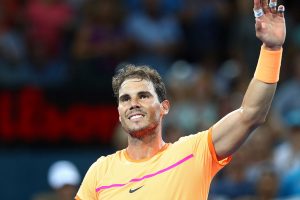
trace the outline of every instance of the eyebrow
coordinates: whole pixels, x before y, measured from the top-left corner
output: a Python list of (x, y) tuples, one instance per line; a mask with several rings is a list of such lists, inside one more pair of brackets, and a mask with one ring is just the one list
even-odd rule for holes
[[(153, 96), (149, 91), (141, 91), (137, 93), (138, 96), (142, 95), (146, 95)], [(128, 94), (124, 94), (120, 96), (119, 99), (120, 100), (122, 100), (131, 96)]]
[(148, 91), (142, 91), (137, 93), (139, 94), (137, 95), (147, 95), (152, 96), (152, 94)]

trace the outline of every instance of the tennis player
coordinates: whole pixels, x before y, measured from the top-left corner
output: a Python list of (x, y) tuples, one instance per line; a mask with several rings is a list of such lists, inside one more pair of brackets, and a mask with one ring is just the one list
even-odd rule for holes
[(181, 199), (190, 200), (204, 200), (208, 198), (210, 183), (217, 172), (230, 162), (232, 154), (241, 146), (254, 129), (265, 121), (279, 78), (282, 54), (282, 48), (286, 35), (286, 28), (284, 14), (284, 5), (277, 6), (277, 0), (254, 0), (254, 9), (256, 36), (263, 42), (255, 73), (246, 92), (241, 107), (227, 115), (207, 130), (183, 137), (174, 143), (165, 143), (162, 138), (162, 123), (164, 116), (168, 114), (170, 108), (170, 104), (166, 96), (165, 86), (159, 74), (154, 70), (146, 66), (137, 66), (129, 65), (118, 71), (112, 80), (113, 89), (118, 101), (119, 119), (123, 128), (128, 134), (128, 147), (111, 155), (101, 157), (91, 166), (86, 174), (75, 199), (80, 200), (121, 200), (130, 199), (177, 200)]

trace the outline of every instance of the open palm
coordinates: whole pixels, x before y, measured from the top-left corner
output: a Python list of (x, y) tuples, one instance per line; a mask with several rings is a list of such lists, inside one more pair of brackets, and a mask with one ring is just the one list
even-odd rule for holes
[[(285, 40), (286, 36), (286, 27), (285, 20), (283, 12), (278, 12), (276, 8), (272, 9), (268, 7), (268, 1), (266, 1), (254, 0), (254, 9), (258, 9), (263, 8), (264, 14), (263, 16), (256, 18), (256, 22), (255, 26), (256, 30), (256, 36), (263, 42), (266, 47), (273, 48), (280, 48), (283, 44)], [(284, 10), (284, 6), (280, 6), (279, 10)]]

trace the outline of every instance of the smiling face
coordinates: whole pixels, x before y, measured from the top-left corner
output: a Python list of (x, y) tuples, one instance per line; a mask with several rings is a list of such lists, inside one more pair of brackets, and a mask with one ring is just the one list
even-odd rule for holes
[(169, 103), (166, 99), (160, 103), (152, 82), (143, 79), (143, 80), (136, 78), (131, 78), (125, 80), (121, 85), (119, 92), (118, 105), (119, 119), (125, 131), (133, 137), (138, 138), (142, 138), (145, 136), (154, 134), (161, 130), (161, 121), (162, 117), (168, 113), (169, 107)]

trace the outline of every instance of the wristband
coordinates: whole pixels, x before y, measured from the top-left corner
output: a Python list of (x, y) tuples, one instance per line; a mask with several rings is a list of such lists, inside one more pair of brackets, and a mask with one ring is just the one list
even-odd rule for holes
[(280, 50), (274, 51), (266, 50), (262, 45), (259, 58), (254, 77), (255, 78), (263, 82), (268, 83), (277, 83), (279, 80), (280, 69), (282, 56), (283, 49), (281, 48)]

